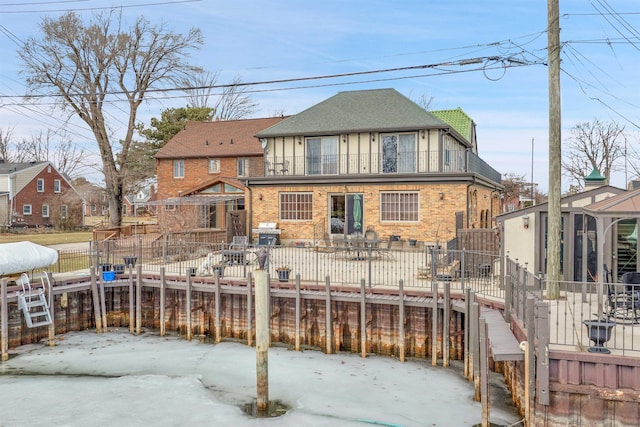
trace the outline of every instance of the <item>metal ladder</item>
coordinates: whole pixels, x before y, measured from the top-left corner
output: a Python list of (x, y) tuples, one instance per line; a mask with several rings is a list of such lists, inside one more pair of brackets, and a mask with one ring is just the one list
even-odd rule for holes
[[(33, 328), (41, 326), (50, 325), (52, 321), (49, 309), (49, 305), (46, 298), (45, 289), (51, 289), (48, 275), (46, 274), (41, 278), (42, 288), (35, 290), (32, 289), (28, 275), (26, 273), (22, 273), (20, 280), (22, 287), (22, 291), (18, 293), (18, 305), (24, 315), (26, 323), (29, 328)], [(45, 276), (47, 281), (47, 287), (45, 284)]]

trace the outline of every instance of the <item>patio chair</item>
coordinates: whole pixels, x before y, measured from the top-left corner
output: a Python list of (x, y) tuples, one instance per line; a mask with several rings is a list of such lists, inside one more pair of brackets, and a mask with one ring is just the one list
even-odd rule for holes
[(322, 243), (317, 246), (317, 252), (334, 253), (335, 251), (335, 247), (331, 241), (329, 233), (324, 233)]
[(381, 241), (376, 231), (370, 230), (365, 232), (365, 242), (371, 245), (372, 250), (381, 257), (386, 257), (393, 258), (391, 251), (390, 253), (391, 243), (391, 238), (385, 241)]
[(605, 316), (609, 319), (613, 318), (622, 321), (628, 321), (637, 322), (639, 318), (638, 314), (640, 311), (640, 273), (636, 272), (632, 272), (624, 273), (621, 278), (621, 283), (610, 283), (610, 273), (605, 265), (604, 267), (607, 294), (606, 299)]
[(460, 276), (460, 261), (456, 259), (449, 264), (438, 270), (437, 279), (443, 281), (451, 281), (455, 278)]
[(230, 265), (237, 264), (247, 264), (246, 251), (247, 246), (248, 242), (247, 236), (233, 236), (232, 242), (227, 249), (222, 250), (224, 264)]

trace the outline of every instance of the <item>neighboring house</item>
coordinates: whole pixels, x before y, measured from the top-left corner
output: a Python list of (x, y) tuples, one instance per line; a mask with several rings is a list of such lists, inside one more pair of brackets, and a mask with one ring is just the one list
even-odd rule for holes
[(87, 181), (80, 183), (76, 183), (75, 187), (77, 192), (79, 193), (85, 202), (84, 209), (84, 217), (97, 217), (106, 216), (108, 212), (108, 204), (105, 189), (93, 183)]
[(474, 122), (461, 109), (429, 112), (393, 89), (343, 92), (257, 133), (264, 147), (264, 176), (251, 176), (244, 180), (250, 189), (251, 220), (254, 226), (260, 223), (277, 223), (282, 241), (322, 239), (324, 235), (343, 236), (374, 229), (382, 240), (391, 235), (426, 242), (442, 243), (455, 238), (459, 229), (492, 227), (493, 216), (499, 213), (501, 175), (478, 156)]
[[(561, 206), (562, 245), (560, 260), (560, 267), (563, 279), (571, 281), (594, 281), (597, 265), (597, 234), (595, 217), (587, 213), (591, 205), (624, 193), (625, 190), (604, 184), (606, 180), (598, 173), (593, 173), (585, 179), (586, 184), (583, 192), (562, 197)], [(545, 273), (546, 269), (548, 203), (546, 202), (531, 207), (497, 216), (501, 239), (501, 246), (504, 253), (534, 274)], [(610, 269), (623, 271), (636, 267), (635, 252), (636, 248), (629, 245), (627, 237), (635, 231), (636, 219), (627, 219), (619, 222), (607, 238), (613, 239), (617, 258), (615, 266), (611, 262), (611, 256), (607, 263)], [(610, 250), (611, 246), (607, 244), (606, 249)]]
[[(283, 118), (261, 118), (241, 120), (205, 122), (190, 122), (162, 148), (158, 152), (155, 157), (157, 162), (157, 191), (158, 223), (163, 229), (192, 228), (204, 228), (227, 229), (227, 213), (244, 210), (246, 197), (250, 192), (239, 179), (257, 174), (263, 174), (263, 148), (254, 134), (279, 122)], [(246, 233), (247, 227), (244, 223), (242, 235)]]
[(67, 228), (82, 225), (82, 208), (83, 200), (70, 183), (50, 162), (32, 162), (28, 163), (0, 163), (0, 194), (3, 205), (0, 209), (3, 215), (1, 222), (8, 226), (28, 226), (32, 227), (47, 226), (61, 226)]
[(150, 216), (156, 215), (157, 207), (154, 203), (157, 199), (156, 184), (152, 184), (140, 189), (134, 194), (129, 194), (124, 197), (123, 204), (122, 214), (128, 216)]

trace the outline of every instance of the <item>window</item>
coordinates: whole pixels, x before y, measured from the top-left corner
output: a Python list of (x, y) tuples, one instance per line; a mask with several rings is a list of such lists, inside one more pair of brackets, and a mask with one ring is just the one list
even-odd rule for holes
[(392, 193), (381, 193), (381, 221), (419, 221), (419, 192), (394, 192)]
[(30, 204), (27, 204), (23, 205), (23, 215), (32, 215), (32, 205)]
[(209, 173), (220, 173), (220, 159), (209, 159)]
[(416, 136), (413, 132), (408, 134), (390, 134), (382, 136), (381, 144), (382, 156), (382, 169), (384, 173), (407, 172), (416, 172), (416, 151), (415, 140)]
[(91, 212), (95, 213), (96, 211), (97, 213), (97, 206), (96, 204), (92, 204), (91, 207)]
[(60, 193), (61, 191), (61, 181), (58, 179), (54, 179), (54, 193)]
[(331, 137), (309, 138), (306, 141), (307, 152), (306, 165), (308, 175), (313, 175), (338, 174), (338, 136)]
[(249, 176), (249, 159), (245, 158), (239, 158), (237, 161), (237, 175), (240, 177), (244, 177)]
[(39, 178), (38, 180), (37, 178), (37, 192), (44, 192), (44, 179)]
[(60, 214), (62, 219), (67, 218), (67, 205), (61, 205), (60, 210)]
[(184, 160), (180, 159), (182, 160), (174, 160), (173, 164), (174, 174), (174, 178), (184, 178)]
[(280, 193), (280, 220), (312, 220), (312, 205), (313, 195), (310, 193)]
[(48, 218), (49, 216), (49, 206), (45, 204), (43, 205), (42, 206), (42, 217), (44, 218)]

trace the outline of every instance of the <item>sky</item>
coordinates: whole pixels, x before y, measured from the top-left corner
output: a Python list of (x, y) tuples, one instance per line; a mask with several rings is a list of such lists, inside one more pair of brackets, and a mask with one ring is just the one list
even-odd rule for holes
[[(26, 88), (16, 52), (21, 41), (39, 34), (39, 24), (43, 16), (56, 17), (70, 8), (87, 18), (107, 5), (120, 6), (128, 23), (142, 15), (152, 23), (165, 22), (169, 30), (185, 34), (191, 26), (201, 28), (206, 43), (190, 57), (192, 63), (218, 74), (218, 83), (229, 83), (236, 77), (247, 83), (387, 70), (391, 71), (312, 80), (248, 86), (252, 99), (260, 105), (253, 117), (295, 114), (342, 91), (382, 88), (393, 88), (415, 101), (430, 100), (429, 110), (462, 108), (477, 124), (479, 155), (501, 174), (514, 173), (539, 184), (541, 191), (548, 192), (548, 71), (546, 66), (547, 26), (547, 5), (545, 1), (475, 0), (430, 1), (422, 0), (389, 1), (367, 0), (308, 2), (289, 0), (274, 2), (204, 0), (168, 1), (104, 1), (96, 0), (36, 1), (0, 3), (0, 129), (12, 128), (16, 136), (27, 137), (45, 128), (57, 130), (63, 125), (62, 114), (49, 111), (47, 106), (26, 105), (12, 96), (25, 94)], [(640, 64), (640, 6), (636, 0), (560, 0), (562, 59), (562, 138), (565, 145), (574, 125), (595, 120), (615, 121), (626, 127), (630, 150), (640, 144), (640, 85), (636, 74)], [(138, 120), (146, 125), (165, 108), (186, 106), (187, 100), (176, 93), (151, 96), (139, 112)], [(77, 145), (93, 153), (98, 151), (87, 128), (76, 120), (68, 127)], [(622, 188), (633, 177), (622, 162), (610, 182)], [(117, 105), (112, 111), (114, 136), (123, 130), (121, 112)], [(563, 190), (567, 190), (570, 182), (564, 179)]]
[[(430, 360), (410, 360), (402, 363), (393, 358), (372, 356), (362, 358), (356, 354), (327, 355), (316, 351), (295, 352), (283, 347), (271, 347), (268, 352), (269, 401), (279, 400), (290, 408), (285, 415), (271, 419), (256, 419), (245, 414), (241, 408), (256, 400), (256, 349), (237, 342), (213, 344), (185, 340), (175, 336), (161, 337), (150, 332), (136, 337), (123, 330), (111, 329), (103, 334), (87, 331), (56, 336), (56, 346), (48, 347), (45, 341), (10, 350), (10, 360), (0, 364), (0, 423), (3, 427), (92, 426), (222, 426), (319, 427), (376, 425), (389, 427), (460, 426), (480, 425), (482, 415), (480, 403), (473, 400), (474, 392), (473, 383), (463, 378), (461, 369), (453, 367), (431, 366)], [(511, 404), (511, 398), (499, 374), (493, 374), (490, 383), (490, 419), (492, 425), (521, 426), (521, 418)]]

